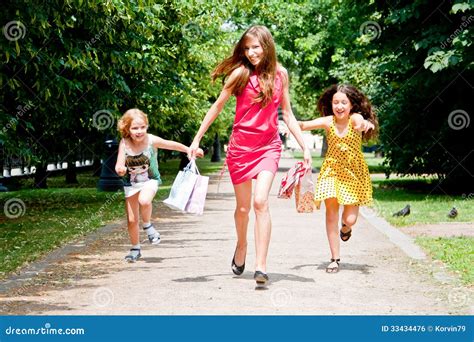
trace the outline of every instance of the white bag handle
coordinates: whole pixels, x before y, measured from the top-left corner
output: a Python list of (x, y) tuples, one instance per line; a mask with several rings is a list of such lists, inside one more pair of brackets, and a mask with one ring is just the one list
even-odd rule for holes
[(200, 175), (200, 173), (197, 166), (194, 158), (190, 160), (190, 161), (184, 169), (183, 171), (189, 171), (198, 175)]

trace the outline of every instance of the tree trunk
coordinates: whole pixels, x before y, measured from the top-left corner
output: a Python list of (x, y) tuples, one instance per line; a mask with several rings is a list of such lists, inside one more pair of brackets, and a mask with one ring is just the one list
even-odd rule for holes
[(326, 136), (324, 134), (323, 139), (323, 140), (321, 152), (321, 157), (325, 157), (327, 152), (328, 147), (327, 140)]
[[(177, 171), (184, 169), (182, 168), (186, 167), (189, 162), (189, 159), (188, 159), (186, 154), (185, 153), (181, 153), (181, 158), (179, 166), (179, 170)], [(184, 145), (188, 146), (192, 143), (191, 142), (189, 138), (185, 138), (182, 142)]]
[(71, 159), (67, 161), (67, 167), (65, 177), (66, 184), (76, 184), (78, 183), (77, 178), (77, 173), (76, 162), (72, 159)]
[(48, 175), (47, 170), (47, 163), (43, 164), (35, 165), (36, 171), (35, 170), (34, 183), (34, 187), (39, 188), (47, 188), (47, 179)]
[(185, 167), (186, 167), (189, 162), (189, 159), (188, 159), (186, 154), (182, 153), (181, 156), (181, 158), (179, 166), (179, 170), (181, 170)]
[(213, 151), (211, 159), (211, 162), (219, 162), (221, 161), (220, 148), (220, 144), (219, 137), (218, 133), (216, 133), (213, 145)]

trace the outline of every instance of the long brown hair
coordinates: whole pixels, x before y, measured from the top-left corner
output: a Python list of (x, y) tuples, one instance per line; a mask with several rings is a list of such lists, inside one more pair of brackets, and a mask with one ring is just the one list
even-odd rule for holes
[[(269, 30), (265, 26), (255, 25), (247, 29), (234, 47), (232, 55), (228, 57), (218, 64), (211, 75), (214, 82), (219, 76), (224, 75), (223, 83), (230, 74), (236, 69), (243, 66), (242, 71), (234, 81), (226, 86), (232, 90), (233, 95), (239, 96), (247, 84), (250, 76), (253, 71), (257, 73), (261, 91), (253, 101), (261, 103), (264, 108), (271, 100), (273, 96), (274, 84), (277, 66), (277, 61), (275, 45), (273, 38)], [(262, 47), (264, 52), (262, 59), (257, 66), (252, 65), (245, 55), (245, 46), (246, 42), (249, 37), (253, 37), (257, 39)]]
[(364, 141), (368, 141), (369, 139), (377, 137), (379, 128), (378, 121), (376, 114), (373, 110), (370, 101), (366, 95), (350, 84), (334, 84), (325, 90), (319, 99), (317, 106), (318, 110), (322, 116), (328, 116), (333, 115), (332, 104), (333, 95), (338, 92), (344, 93), (348, 98), (352, 106), (350, 114), (357, 113), (361, 114), (364, 118), (374, 124), (375, 128), (361, 135)]

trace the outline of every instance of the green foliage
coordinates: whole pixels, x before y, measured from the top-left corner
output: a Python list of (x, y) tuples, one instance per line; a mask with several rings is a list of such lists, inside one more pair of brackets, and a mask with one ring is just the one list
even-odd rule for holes
[[(7, 129), (0, 131), (0, 138), (7, 154), (26, 155), (33, 164), (42, 164), (53, 161), (74, 160), (85, 154), (93, 158), (99, 158), (105, 136), (116, 135), (116, 121), (127, 108), (138, 107), (150, 115), (150, 131), (166, 138), (189, 143), (217, 90), (209, 86), (209, 73), (222, 54), (225, 34), (220, 28), (227, 16), (227, 6), (215, 8), (211, 2), (174, 1), (157, 4), (153, 1), (56, 1), (33, 3), (26, 1), (7, 2), (2, 11), (2, 23), (13, 21), (21, 24), (26, 34), (21, 39), (1, 39), (0, 59), (3, 63), (0, 75), (1, 95), (0, 121)], [(18, 115), (20, 106), (29, 108)], [(215, 130), (222, 130), (222, 125)]]
[(447, 264), (450, 270), (458, 274), (464, 283), (471, 286), (474, 282), (474, 269), (472, 266), (474, 263), (474, 238), (472, 237), (462, 236), (464, 237), (437, 238), (420, 237), (416, 239), (416, 242), (429, 252), (433, 259), (440, 260)]
[(440, 185), (444, 191), (469, 193), (472, 189), (472, 156), (469, 135), (471, 85), (473, 53), (472, 45), (472, 2), (441, 3), (435, 12), (428, 1), (377, 2), (365, 2), (303, 1), (296, 3), (286, 3), (279, 6), (256, 4), (259, 19), (274, 30), (277, 43), (281, 46), (283, 63), (289, 68), (293, 83), (292, 100), (301, 118), (308, 119), (318, 115), (315, 111), (317, 98), (326, 87), (333, 83), (349, 82), (355, 85), (368, 94), (379, 116), (380, 127), (380, 140), (386, 156), (385, 166), (389, 172), (405, 175), (435, 174), (441, 180)]
[[(390, 172), (406, 175), (434, 174), (444, 181), (444, 191), (453, 191), (454, 180), (462, 180), (464, 193), (471, 190), (464, 185), (472, 183), (469, 131), (473, 51), (472, 47), (473, 1), (442, 2), (434, 11), (430, 1), (308, 1), (224, 1), (218, 6), (208, 0), (194, 1), (175, 0), (157, 3), (153, 1), (56, 1), (33, 3), (22, 1), (9, 1), (2, 7), (2, 21), (25, 25), (26, 33), (21, 39), (1, 39), (0, 59), (3, 63), (0, 78), (1, 93), (0, 122), (5, 127), (0, 133), (7, 154), (19, 156), (31, 163), (40, 164), (50, 160), (61, 160), (86, 154), (100, 156), (102, 142), (107, 135), (115, 135), (115, 122), (127, 108), (139, 107), (150, 115), (150, 131), (166, 138), (189, 143), (204, 115), (218, 95), (222, 85), (209, 83), (209, 74), (218, 61), (228, 54), (243, 30), (252, 24), (263, 24), (270, 28), (276, 40), (279, 60), (290, 72), (292, 104), (298, 118), (307, 119), (316, 117), (316, 101), (325, 88), (335, 82), (350, 82), (368, 94), (378, 113), (380, 124), (380, 140), (386, 156), (386, 166)], [(209, 147), (216, 132), (224, 142), (228, 139), (233, 118), (233, 103), (229, 103), (202, 142)], [(105, 112), (111, 124), (98, 130), (95, 114)]]

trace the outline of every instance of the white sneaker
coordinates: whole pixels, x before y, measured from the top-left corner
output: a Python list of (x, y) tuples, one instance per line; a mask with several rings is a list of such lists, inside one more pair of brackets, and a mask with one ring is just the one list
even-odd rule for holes
[(156, 245), (160, 243), (161, 241), (160, 233), (158, 232), (155, 233), (151, 235), (148, 235), (148, 239), (149, 241), (152, 245)]
[(132, 248), (127, 256), (125, 256), (125, 260), (130, 263), (133, 263), (137, 261), (141, 256), (141, 250), (137, 248)]

